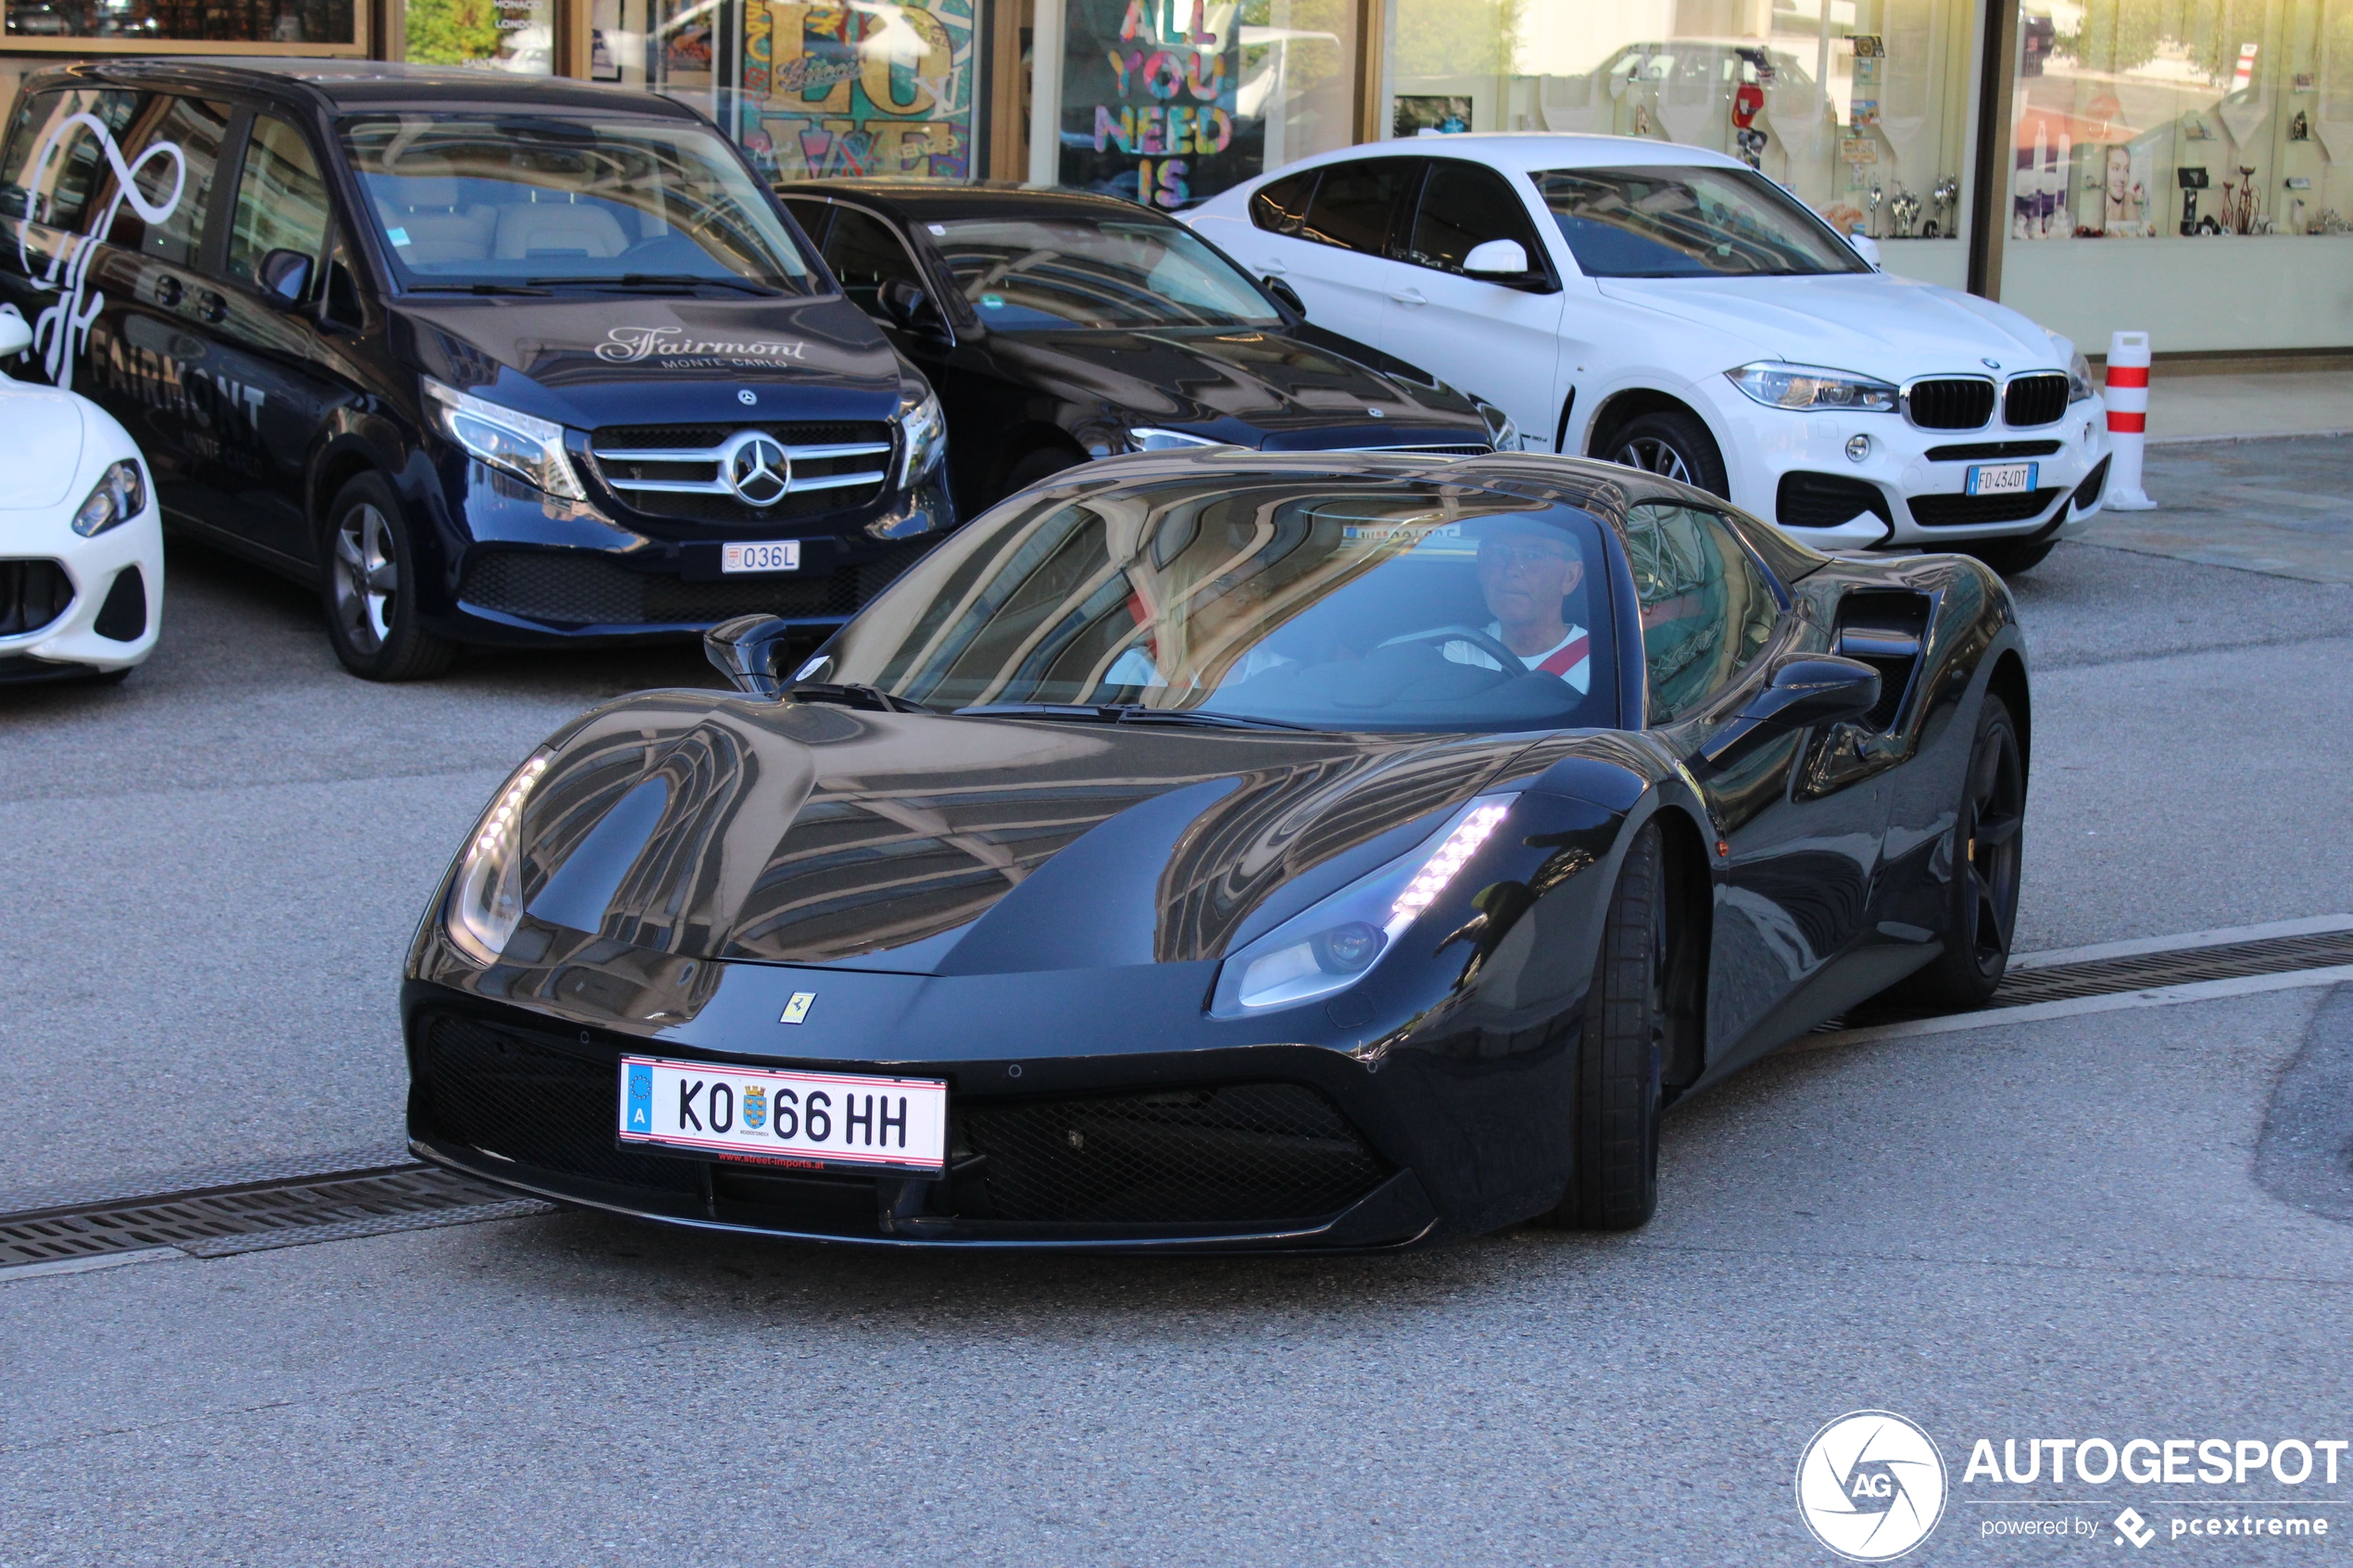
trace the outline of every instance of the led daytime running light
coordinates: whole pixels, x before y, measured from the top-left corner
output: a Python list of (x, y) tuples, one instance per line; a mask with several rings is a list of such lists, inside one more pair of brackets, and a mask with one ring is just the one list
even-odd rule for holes
[(1506, 804), (1493, 804), (1477, 808), (1453, 830), (1398, 897), (1391, 907), (1390, 925), (1391, 935), (1424, 911), (1475, 853), (1509, 810)]
[(478, 962), (487, 965), (497, 963), (521, 919), (521, 816), (524, 805), (550, 762), (545, 752), (534, 755), (510, 780), (482, 818), (459, 862), (445, 927), (455, 944)]

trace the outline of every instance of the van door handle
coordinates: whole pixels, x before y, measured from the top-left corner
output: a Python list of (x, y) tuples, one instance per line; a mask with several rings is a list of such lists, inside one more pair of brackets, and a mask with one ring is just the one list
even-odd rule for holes
[(1419, 307), (1428, 303), (1427, 298), (1417, 289), (1408, 288), (1391, 292), (1390, 295), (1391, 300), (1402, 305), (1411, 307)]
[(1279, 276), (1287, 275), (1288, 268), (1277, 259), (1269, 259), (1263, 264), (1263, 272), (1269, 275)]

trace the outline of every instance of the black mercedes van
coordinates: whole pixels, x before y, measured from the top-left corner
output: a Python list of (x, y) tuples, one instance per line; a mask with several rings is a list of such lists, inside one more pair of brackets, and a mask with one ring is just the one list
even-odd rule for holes
[(845, 620), (955, 522), (943, 475), (944, 419), (923, 376), (851, 302), (739, 152), (691, 109), (653, 94), (548, 80), (373, 63), (178, 58), (78, 64), (27, 78), (0, 147), (0, 303), (33, 323), (35, 345), (11, 373), (42, 375), (106, 405), (144, 446), (170, 523), (321, 591), (334, 649), (355, 674), (391, 681), (437, 673), (459, 645), (681, 635), (744, 612), (772, 612), (819, 630)]

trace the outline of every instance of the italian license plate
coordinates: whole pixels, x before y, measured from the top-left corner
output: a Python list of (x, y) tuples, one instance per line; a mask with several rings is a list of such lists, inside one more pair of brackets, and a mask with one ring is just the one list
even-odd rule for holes
[(2038, 465), (2032, 462), (1977, 465), (1967, 470), (1966, 493), (1970, 495), (1996, 495), (2030, 493), (2035, 488)]
[(898, 1171), (934, 1175), (944, 1173), (948, 1090), (945, 1081), (761, 1069), (624, 1056), (620, 1063), (619, 1140), (714, 1159), (798, 1169), (847, 1168)]
[(799, 571), (800, 566), (800, 540), (761, 542), (733, 542), (723, 545), (721, 562), (722, 574), (777, 572)]

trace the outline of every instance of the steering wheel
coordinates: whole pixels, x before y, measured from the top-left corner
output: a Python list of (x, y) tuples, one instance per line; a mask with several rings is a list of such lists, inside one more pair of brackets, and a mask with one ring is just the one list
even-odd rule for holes
[(1525, 673), (1528, 667), (1523, 659), (1494, 637), (1467, 626), (1454, 625), (1409, 633), (1385, 640), (1381, 646), (1427, 642), (1440, 643), (1466, 642), (1495, 659), (1499, 673), (1506, 677)]

